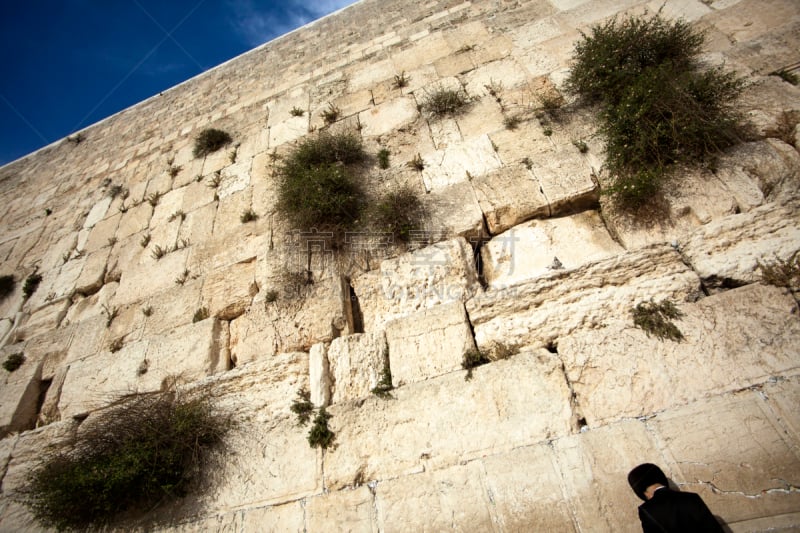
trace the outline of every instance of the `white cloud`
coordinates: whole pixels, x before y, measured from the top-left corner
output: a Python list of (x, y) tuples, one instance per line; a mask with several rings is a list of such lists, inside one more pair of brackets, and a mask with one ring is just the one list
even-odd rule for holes
[(228, 4), (232, 12), (230, 22), (233, 27), (250, 46), (257, 46), (353, 3), (356, 0), (318, 0), (314, 1), (294, 0), (289, 0), (282, 2), (265, 2), (257, 0), (229, 0)]

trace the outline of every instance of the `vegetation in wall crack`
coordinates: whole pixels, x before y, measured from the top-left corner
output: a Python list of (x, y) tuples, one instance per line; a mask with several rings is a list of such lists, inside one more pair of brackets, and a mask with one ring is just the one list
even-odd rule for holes
[(423, 159), (420, 154), (416, 154), (414, 158), (406, 164), (409, 166), (409, 167), (420, 172), (425, 169), (425, 164)]
[(605, 191), (613, 196), (622, 207), (637, 209), (654, 196), (667, 181), (676, 163), (693, 164), (702, 163), (738, 141), (744, 133), (741, 117), (734, 109), (734, 104), (743, 87), (743, 80), (718, 68), (701, 68), (698, 58), (704, 38), (702, 33), (694, 29), (686, 21), (666, 21), (659, 12), (649, 17), (616, 18), (592, 28), (576, 45), (573, 64), (566, 82), (566, 88), (586, 102), (599, 105), (600, 125), (599, 131), (606, 141), (606, 166), (613, 179)]
[(664, 300), (658, 303), (651, 301), (647, 302), (642, 302), (636, 305), (631, 311), (633, 318), (634, 325), (639, 328), (645, 331), (648, 337), (652, 335), (662, 340), (667, 339), (679, 342), (684, 338), (682, 333), (672, 321), (672, 320), (681, 318), (683, 315), (672, 302), (668, 300)]
[(757, 264), (764, 282), (774, 286), (792, 289), (800, 289), (800, 251), (796, 251), (790, 258), (784, 260), (777, 258), (773, 261), (763, 263), (759, 261)]
[(265, 294), (265, 303), (272, 303), (278, 300), (278, 291), (274, 290), (268, 290)]
[(0, 303), (7, 298), (12, 294), (16, 287), (16, 278), (12, 275), (2, 275), (0, 278)]
[(408, 86), (410, 79), (406, 74), (404, 70), (400, 75), (394, 75), (393, 88), (398, 89)]
[(225, 131), (213, 128), (209, 128), (201, 131), (195, 141), (193, 152), (195, 158), (204, 157), (209, 154), (217, 151), (232, 142), (231, 136)]
[(347, 132), (335, 133), (322, 132), (303, 140), (284, 158), (279, 170), (278, 208), (296, 229), (305, 231), (316, 230), (338, 234), (355, 227), (360, 220), (365, 201), (359, 165), (367, 159), (359, 135)]
[(391, 154), (389, 150), (385, 148), (383, 148), (378, 151), (377, 155), (379, 166), (379, 168), (384, 169), (388, 169), (390, 165), (390, 156)]
[(466, 93), (463, 89), (454, 89), (439, 86), (425, 94), (420, 105), (420, 109), (431, 118), (440, 118), (457, 115), (465, 109), (470, 100)]
[(800, 76), (799, 76), (793, 72), (783, 69), (771, 73), (771, 75), (777, 76), (789, 83), (796, 86), (800, 83)]
[(392, 382), (392, 378), (390, 366), (388, 360), (384, 365), (380, 380), (376, 386), (370, 391), (374, 394), (382, 398), (390, 398), (391, 396), (390, 391), (394, 389)]
[(472, 372), (475, 367), (491, 362), (491, 360), (477, 349), (471, 349), (464, 354), (462, 361), (462, 368), (466, 370), (465, 380), (472, 380)]
[(124, 339), (123, 337), (119, 337), (110, 342), (108, 348), (110, 352), (115, 353), (122, 349), (124, 345)]
[(341, 111), (338, 107), (331, 103), (330, 103), (327, 108), (323, 110), (320, 114), (324, 121), (328, 125), (333, 124), (340, 117)]
[(201, 307), (196, 310), (193, 316), (192, 322), (195, 323), (208, 319), (210, 315), (209, 311), (207, 307)]
[(294, 117), (301, 117), (305, 114), (305, 110), (295, 106), (290, 111), (290, 115)]
[(115, 305), (110, 308), (104, 304), (102, 304), (101, 307), (107, 318), (106, 323), (106, 328), (110, 327), (114, 320), (119, 314), (119, 310)]
[(304, 389), (299, 389), (297, 392), (297, 396), (293, 401), (290, 409), (297, 417), (297, 423), (301, 426), (308, 423), (314, 410), (314, 406), (310, 400), (310, 392)]
[(260, 217), (251, 209), (246, 209), (240, 216), (240, 220), (242, 223), (246, 223), (257, 220)]
[(91, 414), (72, 443), (45, 455), (40, 464), (28, 474), (26, 487), (20, 491), (21, 499), (43, 526), (63, 530), (81, 530), (111, 527), (123, 514), (127, 517), (141, 516), (198, 488), (210, 465), (210, 452), (221, 445), (230, 424), (204, 400), (185, 398), (170, 390), (123, 398), (111, 408)]
[(17, 370), (24, 362), (25, 358), (23, 353), (18, 352), (9, 355), (5, 360), (2, 365), (5, 370), (9, 372), (13, 372)]
[(418, 195), (409, 187), (403, 187), (398, 190), (387, 193), (373, 208), (373, 218), (372, 225), (376, 231), (390, 233), (395, 241), (409, 242), (411, 238), (411, 232), (415, 229), (422, 229), (422, 223), (424, 216), (424, 210)]
[(326, 411), (325, 407), (321, 407), (318, 411), (316, 415), (308, 436), (308, 441), (311, 447), (315, 448), (319, 447), (325, 449), (331, 446), (335, 438), (335, 433), (328, 427), (328, 421), (333, 417)]
[(25, 298), (29, 298), (37, 289), (42, 280), (42, 276), (38, 273), (34, 272), (26, 278), (23, 287), (23, 293)]

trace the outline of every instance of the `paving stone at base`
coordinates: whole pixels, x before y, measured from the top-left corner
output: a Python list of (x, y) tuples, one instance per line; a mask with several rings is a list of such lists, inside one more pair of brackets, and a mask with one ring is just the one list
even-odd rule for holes
[(493, 344), (507, 343), (510, 338), (518, 345), (547, 345), (577, 329), (599, 327), (615, 317), (627, 316), (634, 305), (642, 300), (671, 298), (679, 302), (700, 290), (700, 279), (683, 262), (680, 255), (670, 246), (661, 245), (630, 252), (584, 266), (572, 271), (557, 271), (528, 282), (478, 294), (465, 303), (473, 328), (477, 345), (480, 350), (488, 350)]

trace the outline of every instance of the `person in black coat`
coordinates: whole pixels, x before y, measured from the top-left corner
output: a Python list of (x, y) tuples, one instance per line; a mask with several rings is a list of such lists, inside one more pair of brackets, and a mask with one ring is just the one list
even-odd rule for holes
[(723, 529), (698, 494), (671, 490), (666, 476), (658, 466), (646, 462), (634, 468), (628, 475), (628, 482), (637, 496), (645, 502), (637, 508), (644, 533), (723, 533)]

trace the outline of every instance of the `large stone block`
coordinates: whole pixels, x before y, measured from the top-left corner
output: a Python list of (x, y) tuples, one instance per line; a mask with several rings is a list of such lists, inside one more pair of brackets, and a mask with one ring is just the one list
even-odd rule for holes
[(354, 404), (333, 405), (329, 411), (333, 416), (329, 424), (335, 433), (338, 446), (334, 453), (326, 454), (325, 475), (328, 487), (335, 488), (351, 485), (355, 479), (382, 480), (405, 474), (449, 466), (473, 458), (539, 442), (569, 433), (571, 414), (568, 389), (557, 358), (543, 350), (539, 351), (525, 351), (510, 359), (495, 362), (475, 369), (471, 381), (464, 380), (464, 372), (457, 372), (392, 390), (393, 399), (368, 398), (358, 407)]
[(462, 237), (431, 245), (400, 257), (383, 261), (378, 271), (368, 272), (353, 279), (352, 283), (360, 306), (365, 331), (375, 331), (383, 328), (388, 321), (443, 303), (464, 301), (480, 290), (472, 249)]
[(678, 305), (684, 316), (675, 322), (685, 338), (679, 342), (648, 337), (642, 330), (634, 328), (630, 318), (621, 316), (627, 323), (616, 323), (598, 330), (581, 330), (559, 340), (558, 351), (582, 414), (590, 426), (603, 425), (621, 417), (645, 416), (707, 396), (737, 390), (766, 382), (773, 376), (781, 376), (800, 368), (795, 347), (800, 343), (800, 326), (793, 312), (796, 306), (794, 299), (771, 287), (752, 285), (718, 294), (693, 303)]
[(371, 390), (376, 387), (381, 379), (384, 368), (389, 363), (387, 342), (383, 332), (349, 335), (333, 339), (327, 351), (327, 357), (332, 385), (331, 401), (337, 403), (362, 397), (369, 395)]
[(187, 265), (188, 249), (182, 249), (167, 254), (156, 261), (129, 267), (123, 271), (120, 280), (120, 284), (114, 299), (115, 305), (121, 306), (144, 300), (158, 293), (168, 290), (176, 285), (175, 280), (182, 275)]
[(455, 143), (445, 149), (423, 156), (425, 167), (422, 171), (422, 176), (427, 191), (440, 190), (457, 183), (465, 182), (488, 173), (501, 167), (502, 163), (488, 135), (483, 135), (471, 140), (459, 143)]
[[(307, 499), (306, 504), (307, 523), (305, 531), (347, 531), (353, 533), (372, 533), (377, 530), (375, 526), (376, 520), (375, 500), (370, 489), (364, 486), (350, 490), (342, 490)], [(407, 524), (403, 519), (402, 523)]]
[(262, 533), (266, 531), (293, 533), (306, 533), (305, 520), (304, 501), (255, 509), (249, 509), (242, 511), (241, 529), (236, 531), (243, 533)]
[(471, 463), (464, 466), (459, 466), (440, 471), (428, 472), (384, 482), (378, 484), (375, 497), (378, 516), (379, 530), (387, 532), (426, 531), (493, 531), (493, 524), (486, 492), (483, 486), (481, 467), (476, 463)]
[(558, 271), (518, 285), (479, 294), (466, 302), (467, 311), (473, 326), (477, 346), (481, 350), (489, 349), (493, 344), (507, 343), (510, 338), (518, 345), (547, 345), (579, 328), (599, 327), (614, 317), (627, 316), (632, 306), (644, 300), (671, 298), (680, 301), (700, 290), (700, 279), (683, 262), (680, 255), (668, 245), (646, 248), (587, 265), (572, 271)]
[(761, 276), (757, 266), (758, 262), (771, 263), (778, 259), (787, 260), (800, 249), (800, 202), (795, 200), (782, 205), (769, 204), (749, 212), (729, 216), (712, 222), (681, 238), (679, 243), (682, 254), (708, 287), (733, 286), (758, 280)]
[(475, 193), (470, 183), (465, 182), (455, 184), (445, 188), (425, 195), (421, 198), (424, 211), (426, 225), (432, 233), (455, 237), (461, 236), (470, 241), (484, 237), (486, 233), (483, 221), (483, 215), (475, 197)]
[(423, 380), (460, 369), (465, 353), (475, 349), (469, 322), (462, 301), (439, 305), (386, 323), (386, 336), (390, 357), (389, 361), (394, 385), (399, 386)]
[(569, 145), (562, 145), (531, 160), (531, 170), (537, 178), (550, 207), (551, 216), (572, 213), (597, 206), (599, 201), (599, 186), (593, 178), (593, 170), (575, 146)]
[(488, 226), (489, 234), (496, 235), (514, 226), (531, 218), (545, 218), (550, 216), (549, 204), (536, 177), (522, 164), (506, 165), (500, 170), (495, 171), (473, 180), (472, 185)]
[(548, 274), (560, 268), (572, 270), (587, 264), (614, 256), (625, 251), (612, 238), (608, 232), (599, 213), (595, 211), (587, 211), (571, 216), (525, 222), (495, 237), (481, 248), (485, 279), (490, 288), (502, 288)]
[(413, 97), (400, 97), (383, 103), (370, 109), (363, 111), (358, 115), (360, 122), (363, 127), (362, 134), (366, 136), (376, 136), (385, 135), (391, 132), (415, 121), (418, 114), (417, 105)]
[(348, 295), (339, 278), (332, 278), (309, 286), (289, 287), (273, 303), (263, 302), (251, 306), (248, 311), (231, 322), (231, 358), (238, 365), (263, 357), (268, 357), (276, 353), (297, 350), (307, 351), (317, 342), (329, 342), (339, 335), (351, 332), (347, 319)]
[(800, 494), (796, 489), (800, 481), (800, 460), (793, 449), (794, 442), (789, 438), (758, 391), (746, 391), (739, 394), (703, 400), (679, 409), (669, 411), (649, 420), (647, 424), (662, 444), (669, 476), (681, 487), (700, 494), (714, 514), (720, 516), (729, 524), (795, 512), (800, 508)]
[(223, 320), (231, 320), (242, 315), (250, 305), (254, 295), (259, 291), (255, 281), (255, 256), (249, 260), (236, 263), (210, 273), (205, 276), (201, 293), (202, 304), (209, 310), (210, 315)]
[[(12, 372), (5, 370), (0, 371), (0, 378), (2, 385), (0, 389), (0, 438), (5, 437), (8, 433), (33, 429), (36, 420), (37, 410), (37, 403), (40, 393), (40, 384), (42, 372), (43, 361), (34, 359), (29, 355), (19, 368)], [(17, 351), (13, 346), (0, 351), (0, 357), (4, 361), (12, 354), (24, 352)]]

